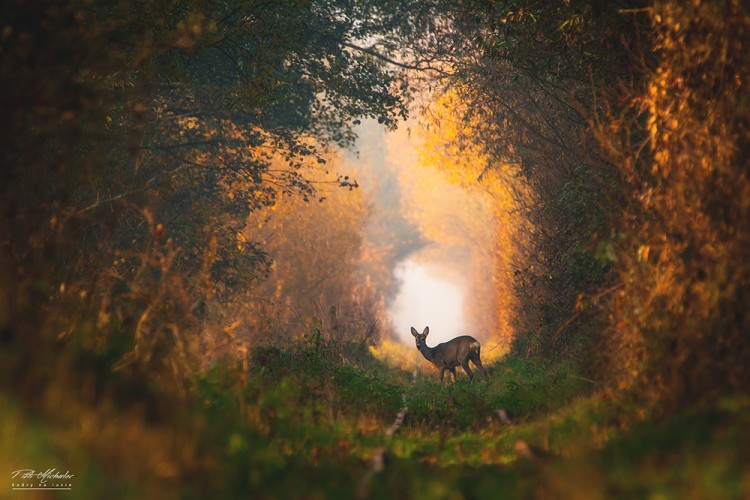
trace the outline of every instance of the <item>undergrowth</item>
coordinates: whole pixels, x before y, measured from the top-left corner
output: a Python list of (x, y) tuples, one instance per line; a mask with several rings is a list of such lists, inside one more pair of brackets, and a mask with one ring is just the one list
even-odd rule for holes
[(446, 427), (460, 429), (481, 429), (487, 422), (497, 418), (497, 410), (503, 410), (514, 420), (525, 419), (530, 416), (559, 408), (569, 402), (571, 397), (588, 389), (585, 382), (576, 376), (572, 365), (552, 364), (535, 358), (510, 358), (489, 368), (489, 381), (484, 381), (478, 375), (472, 385), (460, 374), (456, 384), (442, 387), (432, 374), (419, 379), (415, 385), (407, 389), (406, 396), (411, 424), (420, 428), (437, 429)]
[[(452, 385), (436, 384), (436, 372), (421, 374), (413, 385), (411, 375), (372, 358), (366, 346), (307, 343), (287, 349), (264, 347), (255, 349), (244, 364), (223, 360), (196, 377), (186, 400), (163, 399), (160, 412), (149, 412), (141, 405), (113, 405), (104, 388), (97, 404), (68, 389), (65, 409), (55, 413), (27, 406), (4, 391), (0, 397), (0, 463), (7, 471), (27, 467), (54, 467), (74, 473), (72, 497), (79, 498), (315, 498), (352, 497), (363, 489), (372, 498), (530, 498), (588, 497), (739, 498), (747, 494), (749, 450), (744, 430), (750, 422), (750, 399), (731, 395), (667, 420), (653, 420), (649, 409), (612, 399), (593, 384), (578, 377), (572, 365), (555, 365), (535, 359), (510, 358), (489, 367), (489, 380), (469, 384), (465, 376)], [(410, 409), (400, 431), (390, 439), (385, 433), (403, 404), (402, 393)], [(373, 451), (384, 446), (386, 466), (383, 471), (370, 477)], [(147, 399), (160, 399), (158, 390), (143, 395)], [(501, 420), (497, 411), (504, 410), (511, 422)], [(519, 446), (527, 447), (532, 454), (519, 453)]]

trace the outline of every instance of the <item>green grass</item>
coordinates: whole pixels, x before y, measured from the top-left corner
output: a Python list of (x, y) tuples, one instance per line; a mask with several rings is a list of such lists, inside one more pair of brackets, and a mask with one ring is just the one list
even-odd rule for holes
[(561, 407), (587, 388), (582, 380), (574, 376), (572, 367), (560, 365), (554, 367), (535, 360), (514, 358), (489, 369), (490, 379), (487, 383), (477, 378), (475, 383), (469, 384), (465, 377), (460, 377), (455, 385), (441, 386), (431, 374), (419, 379), (415, 385), (406, 389), (406, 396), (411, 422), (427, 429), (449, 428), (454, 429), (483, 428), (487, 423), (497, 418), (496, 411), (503, 410), (514, 420), (518, 421)]
[[(226, 363), (217, 364), (194, 380), (191, 395), (176, 407), (172, 399), (161, 418), (127, 405), (118, 407), (104, 396), (95, 406), (67, 386), (65, 411), (51, 412), (32, 407), (7, 394), (0, 394), (0, 456), (5, 469), (21, 462), (31, 467), (55, 467), (75, 473), (74, 498), (337, 498), (354, 496), (364, 483), (371, 498), (748, 498), (750, 491), (750, 397), (730, 396), (703, 407), (686, 409), (668, 418), (652, 418), (646, 409), (602, 397), (569, 366), (547, 364), (531, 359), (510, 359), (490, 367), (490, 381), (469, 384), (464, 376), (454, 385), (437, 385), (435, 373), (422, 374), (413, 386), (410, 375), (384, 365), (357, 347), (303, 346), (295, 350), (259, 349), (251, 356), (247, 371)], [(384, 434), (401, 407), (404, 392), (410, 410), (399, 432), (389, 440)], [(372, 450), (385, 445), (386, 468), (370, 477)], [(520, 458), (515, 448), (521, 440), (536, 450), (537, 458), (531, 461)], [(498, 408), (506, 411), (513, 423), (506, 426), (496, 417)]]

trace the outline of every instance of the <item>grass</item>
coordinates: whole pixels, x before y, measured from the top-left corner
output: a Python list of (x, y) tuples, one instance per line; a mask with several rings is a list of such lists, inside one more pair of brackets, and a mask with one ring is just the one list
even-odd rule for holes
[(411, 421), (426, 428), (435, 429), (442, 427), (462, 429), (483, 427), (489, 422), (497, 418), (496, 411), (500, 409), (505, 410), (512, 420), (522, 420), (563, 406), (575, 395), (581, 394), (586, 388), (580, 379), (574, 376), (572, 366), (549, 366), (537, 360), (514, 358), (490, 368), (490, 382), (468, 383), (466, 378), (460, 377), (455, 385), (442, 386), (431, 376), (421, 378), (413, 387), (407, 388), (406, 395)]
[[(359, 347), (304, 346), (288, 352), (268, 347), (254, 351), (247, 372), (229, 363), (217, 364), (194, 380), (191, 397), (158, 416), (133, 406), (124, 409), (105, 397), (93, 405), (68, 387), (65, 412), (33, 407), (5, 392), (0, 395), (0, 464), (9, 471), (19, 464), (30, 467), (54, 467), (75, 473), (73, 498), (247, 498), (351, 498), (365, 485), (370, 498), (745, 498), (750, 496), (750, 442), (746, 431), (750, 426), (750, 398), (733, 394), (704, 407), (687, 409), (669, 418), (655, 419), (641, 408), (603, 397), (577, 376), (573, 366), (549, 365), (533, 359), (508, 359), (489, 368), (490, 382), (469, 384), (463, 376), (455, 385), (439, 385), (433, 372), (421, 375), (413, 386), (410, 374), (383, 364)], [(401, 407), (403, 392), (410, 410), (400, 431), (389, 440), (384, 433)], [(386, 467), (367, 482), (373, 450), (385, 446)], [(519, 442), (533, 448), (536, 458), (528, 461), (518, 454)], [(507, 411), (513, 425), (503, 424), (496, 415), (498, 408)]]

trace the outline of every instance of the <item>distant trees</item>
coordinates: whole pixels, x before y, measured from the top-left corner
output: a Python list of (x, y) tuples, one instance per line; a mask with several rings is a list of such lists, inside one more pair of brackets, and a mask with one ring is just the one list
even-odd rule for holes
[[(316, 330), (321, 339), (336, 342), (373, 341), (379, 338), (385, 327), (384, 295), (383, 284), (368, 278), (364, 261), (370, 266), (384, 265), (376, 261), (379, 256), (368, 253), (362, 234), (368, 215), (365, 196), (358, 190), (340, 190), (338, 183), (347, 181), (322, 172), (309, 172), (307, 178), (313, 182), (322, 184), (318, 188), (322, 198), (307, 202), (302, 197), (278, 194), (274, 204), (252, 213), (239, 237), (243, 240), (256, 241), (271, 259), (269, 270), (263, 280), (258, 281), (247, 293), (234, 315), (240, 322), (246, 341), (283, 345), (309, 338)], [(329, 156), (326, 167), (333, 169), (340, 167), (340, 160)]]
[(523, 220), (518, 213), (518, 199), (512, 192), (523, 189), (520, 181), (515, 181), (510, 169), (499, 175), (510, 175), (501, 180), (484, 148), (474, 140), (476, 130), (482, 130), (484, 125), (462, 115), (466, 110), (462, 94), (452, 89), (435, 98), (422, 118), (421, 127), (421, 161), (425, 168), (438, 168), (449, 181), (457, 185), (454, 189), (422, 187), (423, 196), (433, 198), (438, 197), (444, 202), (437, 205), (438, 213), (426, 213), (417, 218), (426, 237), (443, 245), (452, 245), (465, 263), (463, 280), (467, 284), (464, 314), (471, 332), (493, 345), (492, 355), (487, 348), (487, 356), (497, 356), (507, 353), (514, 335), (518, 304), (512, 285), (514, 272), (521, 256), (516, 252), (523, 247), (526, 236), (522, 230)]
[(502, 274), (497, 281), (515, 283), (516, 312), (503, 314), (516, 325), (515, 349), (520, 353), (572, 357), (588, 356), (588, 366), (596, 356), (594, 337), (602, 327), (592, 322), (593, 305), (615, 284), (611, 274), (612, 252), (608, 250), (608, 197), (618, 191), (619, 181), (615, 167), (603, 158), (590, 125), (602, 103), (609, 102), (608, 83), (627, 76), (631, 68), (623, 42), (635, 38), (637, 30), (629, 28), (616, 3), (603, 5), (580, 2), (538, 2), (506, 3), (442, 2), (435, 9), (448, 31), (430, 47), (436, 59), (440, 53), (444, 60), (438, 104), (432, 104), (427, 114), (429, 124), (440, 132), (449, 122), (459, 133), (446, 138), (455, 154), (472, 160), (456, 163), (469, 174), (465, 178), (493, 192), (498, 207), (497, 262)]

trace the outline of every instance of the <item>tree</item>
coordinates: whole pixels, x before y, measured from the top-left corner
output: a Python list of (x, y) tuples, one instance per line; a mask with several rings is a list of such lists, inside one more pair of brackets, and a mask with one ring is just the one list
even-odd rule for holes
[[(517, 209), (515, 218), (525, 218), (515, 226), (524, 230), (524, 237), (515, 238), (515, 276), (520, 312), (518, 352), (570, 357), (585, 350), (593, 357), (591, 337), (597, 327), (587, 327), (585, 333), (572, 334), (593, 316), (587, 297), (597, 296), (612, 285), (610, 253), (605, 252), (608, 216), (603, 207), (620, 184), (615, 167), (604, 159), (589, 124), (596, 114), (597, 99), (611, 99), (602, 86), (628, 73), (627, 52), (619, 40), (635, 38), (636, 32), (627, 26), (618, 10), (621, 6), (566, 1), (553, 3), (529, 2), (443, 2), (433, 5), (440, 20), (437, 35), (428, 34), (425, 58), (442, 60), (436, 103), (427, 106), (426, 113), (434, 126), (444, 128), (455, 121), (457, 130), (467, 128), (470, 132), (453, 135), (448, 146), (469, 157), (477, 157), (474, 151), (481, 151), (481, 160), (468, 166), (468, 172), (480, 183), (493, 179), (503, 185)], [(451, 119), (445, 115), (445, 103), (449, 103)]]
[[(121, 3), (68, 0), (64, 2), (12, 2), (2, 7), (5, 23), (0, 64), (3, 119), (2, 133), (15, 139), (2, 144), (2, 269), (3, 312), (0, 319), (6, 340), (46, 365), (55, 337), (100, 352), (109, 348), (106, 332), (124, 332), (129, 340), (112, 355), (167, 364), (167, 357), (148, 354), (160, 345), (168, 352), (191, 337), (211, 301), (226, 305), (251, 279), (264, 275), (264, 252), (251, 243), (238, 247), (235, 238), (249, 212), (270, 204), (278, 191), (312, 199), (314, 189), (300, 173), (306, 164), (323, 165), (325, 149), (333, 145), (349, 146), (355, 138), (351, 128), (361, 117), (373, 117), (391, 128), (406, 111), (399, 98), (395, 75), (378, 60), (349, 46), (361, 38), (377, 35), (377, 26), (363, 23), (370, 5), (347, 2), (244, 2), (147, 0)], [(18, 359), (5, 366), (19, 377), (36, 365)], [(271, 157), (281, 151), (290, 168), (272, 170)], [(175, 348), (183, 366), (194, 348)]]

